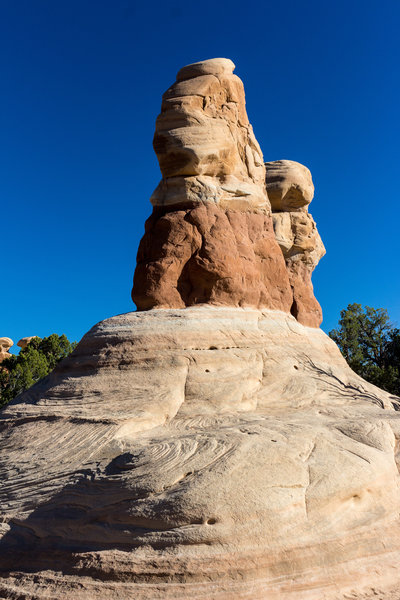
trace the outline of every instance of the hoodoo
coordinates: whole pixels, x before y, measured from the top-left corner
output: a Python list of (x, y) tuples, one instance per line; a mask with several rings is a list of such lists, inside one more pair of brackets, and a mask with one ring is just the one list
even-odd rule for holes
[(0, 598), (28, 600), (153, 600), (158, 599), (301, 600), (389, 598), (389, 590), (399, 585), (400, 535), (400, 479), (399, 474), (400, 400), (368, 383), (351, 371), (334, 342), (318, 327), (323, 316), (312, 290), (311, 273), (325, 251), (308, 207), (315, 193), (309, 169), (288, 159), (265, 163), (246, 114), (243, 86), (228, 59), (213, 59), (184, 67), (164, 96), (154, 141), (163, 179), (151, 198), (153, 209), (139, 248), (132, 295), (139, 311), (111, 317), (92, 327), (75, 349), (51, 374), (17, 398), (2, 411), (0, 421), (0, 507)]
[[(146, 232), (140, 244), (132, 296), (139, 310), (154, 308), (179, 308), (201, 304), (226, 306), (267, 308), (291, 312), (301, 323), (318, 327), (323, 317), (320, 308), (314, 297), (311, 282), (311, 273), (324, 251), (313, 220), (303, 207), (311, 201), (314, 190), (309, 170), (296, 162), (286, 161), (267, 163), (267, 174), (260, 148), (247, 117), (243, 84), (233, 72), (234, 64), (229, 60), (220, 58), (204, 61), (181, 69), (173, 86), (165, 92), (154, 138), (154, 145), (163, 178), (152, 197), (153, 212), (146, 224)], [(283, 215), (277, 226), (292, 241), (286, 253), (279, 246), (274, 234), (271, 205), (266, 191), (270, 181), (274, 180), (274, 207), (293, 212)], [(284, 204), (275, 201), (280, 189)]]

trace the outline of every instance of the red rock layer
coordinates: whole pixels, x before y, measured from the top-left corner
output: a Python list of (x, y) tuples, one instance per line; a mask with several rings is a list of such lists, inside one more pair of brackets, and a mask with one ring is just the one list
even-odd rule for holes
[(139, 310), (155, 308), (178, 308), (206, 303), (217, 305), (262, 307), (290, 312), (293, 301), (293, 295), (283, 255), (275, 239), (271, 216), (262, 213), (227, 210), (210, 203), (184, 209), (166, 212), (156, 208), (146, 224), (146, 231), (139, 247), (132, 297)]
[(291, 312), (301, 324), (312, 327), (319, 327), (322, 321), (322, 310), (320, 305), (314, 295), (313, 287), (311, 279), (313, 268), (303, 262), (292, 262), (288, 259), (287, 264), (289, 279), (293, 293), (293, 300), (291, 308)]

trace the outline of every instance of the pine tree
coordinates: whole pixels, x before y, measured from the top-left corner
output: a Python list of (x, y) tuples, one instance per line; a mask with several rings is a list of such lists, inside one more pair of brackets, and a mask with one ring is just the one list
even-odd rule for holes
[(368, 381), (395, 395), (400, 395), (400, 330), (394, 328), (390, 322), (387, 310), (382, 308), (363, 307), (359, 304), (348, 304), (348, 308), (341, 311), (339, 323), (339, 327), (329, 332), (329, 336), (336, 342), (349, 365), (355, 372)]

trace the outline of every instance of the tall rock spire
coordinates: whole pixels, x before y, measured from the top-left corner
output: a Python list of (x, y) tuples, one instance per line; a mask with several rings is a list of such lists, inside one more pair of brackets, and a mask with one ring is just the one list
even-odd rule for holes
[(132, 297), (139, 310), (154, 308), (181, 308), (198, 304), (266, 308), (292, 312), (304, 325), (319, 326), (323, 316), (310, 299), (310, 284), (305, 286), (307, 293), (299, 294), (301, 278), (309, 274), (291, 267), (275, 237), (270, 203), (266, 187), (266, 173), (261, 150), (247, 117), (243, 84), (233, 72), (234, 64), (229, 59), (217, 58), (189, 65), (179, 70), (176, 81), (163, 95), (161, 113), (157, 119), (154, 145), (163, 178), (151, 198), (153, 212), (146, 224), (146, 231), (139, 248)]

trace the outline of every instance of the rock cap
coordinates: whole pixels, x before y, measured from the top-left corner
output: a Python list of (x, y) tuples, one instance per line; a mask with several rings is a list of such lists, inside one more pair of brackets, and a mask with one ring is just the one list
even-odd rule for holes
[(235, 68), (235, 65), (232, 60), (225, 58), (212, 58), (214, 59), (209, 59), (190, 64), (183, 67), (178, 71), (176, 79), (178, 81), (183, 81), (195, 77), (203, 75), (228, 75), (232, 74)]
[(18, 341), (17, 346), (18, 346), (23, 349), (27, 347), (27, 346), (30, 342), (33, 339), (38, 336), (29, 336), (23, 338)]
[(296, 211), (307, 205), (312, 201), (314, 194), (314, 187), (310, 170), (305, 166), (295, 161), (289, 160), (279, 160), (265, 163), (266, 171), (266, 184), (268, 196), (271, 204), (272, 210), (285, 211)]
[(7, 337), (1, 337), (0, 340), (0, 349), (3, 351), (7, 351), (12, 347), (14, 343), (12, 339)]

